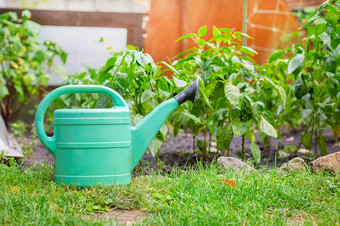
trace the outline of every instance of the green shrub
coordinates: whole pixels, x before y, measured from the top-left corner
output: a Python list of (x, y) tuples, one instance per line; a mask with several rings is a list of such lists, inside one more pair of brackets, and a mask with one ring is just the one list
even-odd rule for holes
[(40, 41), (38, 37), (40, 29), (40, 25), (30, 20), (31, 14), (28, 10), (23, 11), (20, 20), (15, 12), (10, 12), (0, 15), (0, 68), (1, 72), (0, 77), (0, 112), (7, 124), (12, 121), (15, 120), (22, 106), (30, 101), (34, 96), (38, 95), (41, 90), (42, 86), (46, 86), (50, 77), (48, 73), (53, 64), (55, 56), (59, 56), (65, 64), (67, 55), (61, 47), (50, 41), (44, 41), (44, 49), (40, 45)]

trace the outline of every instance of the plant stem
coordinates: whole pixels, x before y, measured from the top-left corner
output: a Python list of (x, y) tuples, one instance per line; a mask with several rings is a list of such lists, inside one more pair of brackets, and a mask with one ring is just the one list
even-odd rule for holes
[(217, 157), (220, 157), (222, 154), (220, 151), (219, 145), (217, 141), (216, 143), (217, 143), (216, 147), (217, 151)]
[(309, 128), (313, 121), (313, 116), (307, 125), (307, 127), (305, 129), (304, 133), (301, 137), (300, 141), (298, 145), (298, 148), (297, 149), (299, 150), (302, 144), (302, 137), (307, 133)]
[(244, 144), (245, 139), (245, 135), (242, 135), (242, 146), (241, 159), (244, 160), (245, 151)]
[(204, 154), (204, 158), (206, 159), (208, 155), (207, 156), (207, 151), (206, 138), (207, 132), (205, 128), (204, 133), (204, 142), (203, 140), (204, 144), (203, 142)]
[(211, 135), (209, 132), (209, 137), (208, 150), (210, 154), (211, 148), (211, 142), (212, 138), (211, 140)]
[(311, 133), (310, 144), (310, 150), (312, 147), (313, 137), (315, 125), (314, 117), (313, 115), (313, 120)]
[(315, 131), (315, 142), (314, 140), (315, 144), (314, 144), (315, 146), (315, 154), (317, 157), (318, 153), (317, 147), (318, 141), (318, 117), (316, 113), (315, 118), (315, 126), (316, 124)]
[(156, 168), (156, 172), (158, 175), (159, 167), (159, 151), (158, 151), (155, 157)]

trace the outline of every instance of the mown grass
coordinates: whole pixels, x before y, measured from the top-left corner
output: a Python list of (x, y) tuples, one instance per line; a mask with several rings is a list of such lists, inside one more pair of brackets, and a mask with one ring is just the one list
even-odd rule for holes
[[(266, 173), (260, 171), (239, 173), (232, 171), (221, 172), (214, 162), (211, 166), (205, 167), (199, 164), (188, 171), (174, 171), (169, 175), (162, 176), (158, 175), (144, 176), (135, 178), (131, 184), (123, 186), (115, 186), (80, 188), (69, 186), (64, 187), (58, 186), (53, 182), (53, 167), (45, 166), (25, 170), (19, 167), (10, 167), (0, 164), (0, 224), (60, 224), (69, 225), (104, 224), (93, 217), (82, 217), (100, 211), (106, 211), (112, 208), (129, 209), (139, 209), (148, 213), (148, 217), (138, 224), (167, 225), (201, 225), (246, 224), (258, 225), (267, 224), (306, 224), (339, 225), (340, 205), (340, 175), (313, 174), (308, 171), (283, 176), (276, 170), (271, 170)], [(221, 180), (226, 178), (235, 182), (237, 186), (233, 187), (224, 185)]]

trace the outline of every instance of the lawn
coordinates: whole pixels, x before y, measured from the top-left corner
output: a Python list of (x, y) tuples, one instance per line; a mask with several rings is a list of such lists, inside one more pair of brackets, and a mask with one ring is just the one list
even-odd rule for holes
[[(279, 225), (286, 224), (307, 224), (338, 225), (340, 212), (340, 175), (314, 174), (308, 171), (294, 173), (290, 175), (282, 175), (275, 168), (266, 172), (260, 170), (252, 172), (221, 171), (214, 162), (210, 166), (204, 167), (200, 163), (186, 171), (174, 169), (170, 175), (157, 175), (143, 176), (134, 178), (131, 184), (123, 186), (104, 186), (81, 188), (70, 186), (58, 186), (53, 181), (53, 170), (51, 166), (44, 165), (34, 168), (24, 169), (19, 166), (7, 166), (0, 163), (0, 209), (0, 224), (44, 224), (80, 225), (97, 223), (102, 224), (106, 222), (95, 219), (94, 213), (108, 211), (113, 208), (124, 209), (136, 209), (145, 211), (148, 216), (141, 224), (162, 225), (199, 225), (250, 224), (254, 225), (271, 224)], [(228, 179), (235, 182), (235, 187), (221, 183), (221, 179)]]

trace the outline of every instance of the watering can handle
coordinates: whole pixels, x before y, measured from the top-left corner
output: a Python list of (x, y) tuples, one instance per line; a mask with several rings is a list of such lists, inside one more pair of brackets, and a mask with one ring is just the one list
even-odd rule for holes
[(76, 93), (101, 93), (106, 95), (110, 97), (113, 102), (114, 107), (121, 107), (128, 108), (127, 104), (121, 96), (115, 91), (105, 86), (97, 85), (70, 85), (66, 86), (63, 86), (56, 89), (51, 92), (43, 99), (38, 108), (36, 113), (35, 122), (37, 133), (43, 145), (53, 154), (55, 154), (56, 147), (55, 136), (49, 137), (47, 136), (44, 127), (44, 117), (47, 109), (50, 104), (58, 97), (65, 94)]

